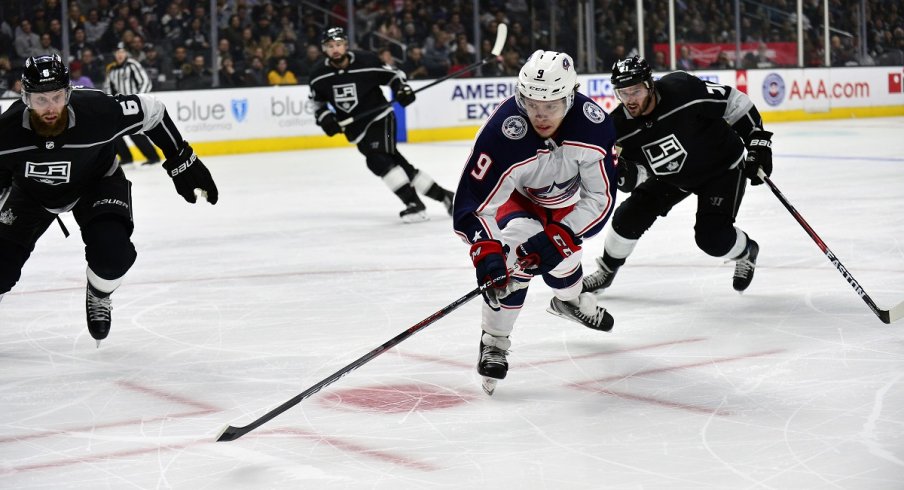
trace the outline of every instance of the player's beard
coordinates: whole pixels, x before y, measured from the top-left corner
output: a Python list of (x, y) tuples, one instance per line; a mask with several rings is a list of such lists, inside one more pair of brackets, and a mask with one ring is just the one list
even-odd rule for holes
[(338, 68), (342, 68), (346, 63), (348, 59), (348, 52), (347, 52), (340, 55), (330, 58), (330, 63), (334, 66)]
[(64, 106), (59, 115), (54, 123), (50, 124), (45, 123), (35, 111), (29, 111), (29, 118), (32, 129), (39, 135), (43, 137), (55, 137), (62, 133), (68, 125), (68, 113), (67, 106)]

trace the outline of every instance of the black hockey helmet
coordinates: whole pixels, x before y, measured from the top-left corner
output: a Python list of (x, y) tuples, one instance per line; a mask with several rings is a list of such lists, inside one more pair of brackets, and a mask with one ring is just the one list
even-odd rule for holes
[(348, 42), (348, 36), (346, 33), (344, 28), (340, 27), (330, 27), (325, 30), (322, 36), (321, 41), (321, 45), (325, 44), (330, 41), (343, 41)]
[(618, 61), (614, 63), (612, 69), (611, 82), (614, 89), (624, 88), (643, 83), (651, 90), (653, 85), (652, 74), (652, 69), (649, 63), (643, 58), (639, 56), (633, 56), (633, 57)]
[(21, 76), (23, 88), (23, 93), (31, 93), (48, 92), (63, 89), (67, 89), (71, 88), (70, 76), (68, 67), (63, 63), (61, 57), (56, 54), (29, 57), (25, 62), (25, 66)]

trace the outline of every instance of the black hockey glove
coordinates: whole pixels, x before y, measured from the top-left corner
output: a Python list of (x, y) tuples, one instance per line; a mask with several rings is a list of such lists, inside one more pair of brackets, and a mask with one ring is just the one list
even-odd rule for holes
[(580, 245), (582, 241), (563, 223), (551, 222), (546, 225), (543, 231), (533, 236), (517, 247), (516, 252), (519, 259), (526, 267), (525, 272), (535, 275), (546, 274), (557, 266), (565, 259), (581, 249)]
[(498, 302), (497, 295), (493, 288), (504, 288), (510, 279), (506, 263), (505, 251), (499, 241), (493, 240), (483, 240), (475, 243), (471, 246), (470, 253), (476, 271), (477, 282), (479, 286), (492, 282), (493, 287), (483, 292), (484, 299), (491, 307), (498, 308)]
[(321, 118), (318, 123), (324, 131), (327, 136), (331, 137), (343, 131), (342, 125), (341, 127), (334, 113), (330, 112), (325, 112)]
[(744, 174), (751, 182), (753, 186), (763, 184), (763, 180), (759, 178), (758, 171), (761, 167), (766, 176), (771, 176), (773, 166), (772, 161), (771, 138), (773, 133), (761, 130), (757, 130), (751, 133), (751, 140), (747, 147), (748, 152), (744, 165)]
[(409, 105), (415, 101), (416, 95), (413, 90), (410, 86), (406, 84), (402, 84), (396, 92), (395, 95), (395, 99), (398, 103), (404, 107)]
[(618, 157), (617, 168), (617, 175), (618, 179), (617, 184), (617, 188), (621, 191), (627, 193), (631, 192), (641, 183), (648, 179), (648, 174), (646, 168), (642, 165)]
[(193, 150), (187, 142), (183, 142), (183, 147), (175, 157), (167, 159), (162, 165), (172, 179), (178, 193), (189, 203), (196, 203), (197, 197), (194, 190), (199, 189), (201, 193), (210, 204), (216, 204), (218, 197), (218, 190), (207, 168), (196, 155)]

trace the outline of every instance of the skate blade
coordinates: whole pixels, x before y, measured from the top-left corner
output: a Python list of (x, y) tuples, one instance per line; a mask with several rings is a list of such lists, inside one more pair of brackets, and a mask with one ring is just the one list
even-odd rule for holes
[(420, 212), (406, 215), (400, 218), (404, 224), (409, 224), (422, 222), (429, 221), (429, 216), (423, 211)]
[(492, 396), (495, 391), (498, 381), (496, 378), (482, 377), (482, 388), (486, 394)]

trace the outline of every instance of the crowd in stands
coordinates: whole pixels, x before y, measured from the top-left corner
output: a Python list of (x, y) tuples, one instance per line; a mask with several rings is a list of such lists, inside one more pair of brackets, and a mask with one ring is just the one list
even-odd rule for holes
[[(18, 76), (25, 57), (63, 51), (61, 18), (69, 22), (69, 60), (74, 80), (80, 85), (101, 87), (117, 44), (124, 43), (131, 57), (143, 65), (157, 90), (211, 88), (215, 72), (219, 87), (254, 86), (306, 83), (311, 69), (320, 57), (320, 35), (326, 25), (346, 26), (348, 0), (311, 1), (293, 0), (217, 0), (217, 12), (209, 12), (210, 0), (69, 0), (38, 0), (31, 2), (0, 0), (0, 95), (16, 96)], [(502, 61), (482, 66), (480, 76), (515, 76), (532, 49), (560, 49), (577, 55), (578, 33), (574, 1), (481, 0), (479, 13), (480, 45), (475, 45), (473, 2), (461, 0), (356, 0), (353, 17), (356, 46), (376, 52), (388, 63), (403, 69), (410, 79), (437, 78), (488, 56), (500, 22), (510, 26)], [(860, 1), (829, 0), (831, 9), (831, 66), (904, 64), (904, 15), (900, 0), (867, 0), (866, 49), (860, 47)], [(596, 66), (607, 72), (615, 60), (637, 51), (635, 2), (595, 0)], [(676, 36), (679, 43), (734, 43), (734, 11), (717, 0), (685, 0), (676, 2)], [(795, 0), (745, 0), (741, 2), (741, 41), (761, 44), (796, 41)], [(667, 0), (648, 0), (644, 2), (646, 52), (657, 69), (668, 69), (662, 53), (654, 54), (653, 44), (669, 42)], [(823, 66), (822, 0), (804, 0), (805, 65)], [(700, 67), (687, 50), (678, 59), (679, 69), (733, 68), (736, 63), (722, 54), (714, 63)], [(741, 59), (740, 68), (776, 66), (762, 52)], [(217, 40), (211, 39), (211, 21), (217, 19)]]

